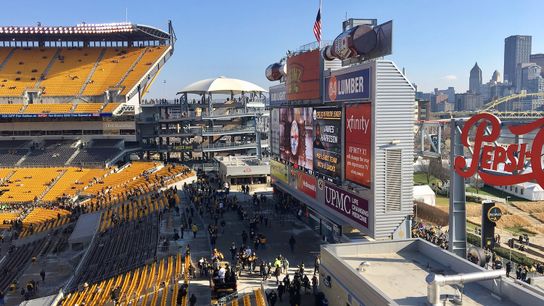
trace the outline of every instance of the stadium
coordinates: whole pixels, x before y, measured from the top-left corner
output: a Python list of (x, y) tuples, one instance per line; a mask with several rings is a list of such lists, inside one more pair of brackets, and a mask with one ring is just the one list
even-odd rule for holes
[[(267, 89), (248, 81), (219, 75), (193, 82), (178, 89), (174, 99), (153, 97), (157, 82), (167, 91), (166, 81), (155, 82), (173, 55), (177, 38), (171, 21), (163, 28), (128, 22), (67, 25), (0, 26), (0, 305), (161, 305), (282, 306), (333, 305), (539, 305), (544, 303), (544, 249), (541, 245), (544, 212), (519, 198), (536, 199), (542, 180), (544, 121), (501, 123), (504, 113), (479, 113), (471, 118), (420, 119), (424, 101), (417, 101), (417, 88), (395, 62), (384, 57), (392, 54), (393, 21), (347, 18), (342, 23), (343, 31), (332, 41), (321, 40), (321, 7), (312, 28), (317, 41), (287, 52), (265, 69), (266, 80), (276, 82)], [(415, 168), (419, 157), (436, 157), (437, 163)], [(207, 64), (217, 70), (208, 56), (190, 77), (203, 73)], [(428, 185), (416, 186), (426, 166)], [(485, 155), (495, 150), (493, 161), (486, 168)], [(510, 160), (520, 162), (510, 174), (507, 153)], [(516, 143), (502, 142), (503, 135), (513, 136)], [(491, 185), (505, 193), (488, 193)], [(475, 179), (476, 195), (468, 187)]]
[[(138, 161), (140, 152), (135, 122), (141, 100), (174, 51), (175, 35), (170, 22), (167, 31), (144, 25), (128, 23), (94, 24), (81, 23), (75, 26), (0, 26), (0, 178), (0, 228), (2, 239), (0, 258), (0, 292), (8, 305), (17, 305), (22, 301), (35, 299), (35, 305), (57, 304), (64, 305), (105, 304), (115, 293), (117, 301), (156, 305), (176, 304), (178, 287), (188, 283), (187, 266), (191, 259), (167, 248), (158, 249), (170, 227), (160, 224), (173, 215), (170, 209), (180, 203), (177, 188), (194, 179), (196, 173), (184, 166), (153, 161)], [(42, 283), (39, 290), (32, 274), (45, 274), (51, 281)]]

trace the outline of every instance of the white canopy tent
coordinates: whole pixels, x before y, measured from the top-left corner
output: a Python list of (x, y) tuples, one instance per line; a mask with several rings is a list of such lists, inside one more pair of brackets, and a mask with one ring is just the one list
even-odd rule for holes
[(207, 93), (222, 94), (229, 94), (252, 93), (260, 93), (268, 91), (259, 86), (253, 83), (247, 81), (220, 76), (220, 77), (202, 80), (193, 83), (185, 87), (178, 92), (178, 94), (190, 93), (191, 94), (203, 94)]
[(414, 186), (413, 189), (413, 198), (414, 200), (423, 202), (428, 205), (435, 206), (436, 202), (436, 197), (435, 193), (429, 185), (423, 185), (419, 186)]

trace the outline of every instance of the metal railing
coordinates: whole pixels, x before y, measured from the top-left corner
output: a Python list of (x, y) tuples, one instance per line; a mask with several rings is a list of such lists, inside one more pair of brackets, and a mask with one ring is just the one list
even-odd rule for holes
[[(217, 150), (221, 149), (238, 148), (242, 149), (247, 148), (256, 148), (257, 144), (257, 142), (237, 142), (233, 143), (224, 143), (206, 144), (202, 144), (201, 146), (202, 150)], [(261, 141), (261, 147), (267, 147), (268, 145), (268, 141)]]
[(202, 134), (211, 134), (218, 133), (222, 134), (235, 133), (252, 132), (256, 131), (254, 126), (249, 126), (247, 127), (241, 127), (228, 129), (222, 128), (224, 127), (219, 128), (215, 127), (216, 128), (202, 128)]
[(219, 110), (214, 111), (209, 114), (207, 112), (203, 112), (202, 114), (202, 118), (204, 119), (222, 117), (237, 116), (241, 115), (256, 116), (262, 113), (262, 111), (249, 110), (241, 109), (222, 109), (221, 111)]

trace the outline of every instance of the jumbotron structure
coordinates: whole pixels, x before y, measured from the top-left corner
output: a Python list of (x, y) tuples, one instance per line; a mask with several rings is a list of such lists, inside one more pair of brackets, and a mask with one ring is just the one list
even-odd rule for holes
[[(125, 148), (125, 143), (137, 142), (134, 116), (139, 110), (138, 105), (155, 78), (174, 51), (175, 34), (170, 22), (167, 31), (148, 26), (129, 23), (88, 24), (83, 23), (75, 26), (0, 26), (0, 135), (4, 141), (0, 141), (0, 165), (4, 167), (18, 165), (82, 165), (104, 161), (113, 161)], [(97, 159), (92, 148), (110, 148), (111, 154), (99, 154)]]

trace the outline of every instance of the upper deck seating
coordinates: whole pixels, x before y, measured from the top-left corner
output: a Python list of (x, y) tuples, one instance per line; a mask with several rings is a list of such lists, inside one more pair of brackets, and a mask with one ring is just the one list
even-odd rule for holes
[(45, 88), (43, 96), (74, 96), (78, 94), (82, 88), (86, 80), (99, 57), (102, 48), (63, 48), (60, 52), (44, 79), (39, 86)]
[(46, 67), (48, 66), (58, 49), (56, 48), (15, 48), (11, 57), (4, 65), (0, 73), (0, 96), (21, 96), (26, 88), (33, 88), (41, 78), (43, 78)]

